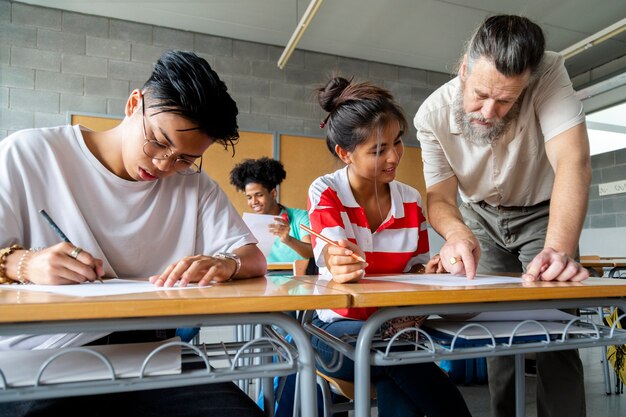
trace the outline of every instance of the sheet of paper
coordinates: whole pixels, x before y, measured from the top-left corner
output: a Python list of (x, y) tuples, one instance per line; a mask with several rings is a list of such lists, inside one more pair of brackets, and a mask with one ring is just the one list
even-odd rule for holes
[[(111, 375), (107, 367), (101, 359), (91, 354), (80, 352), (68, 352), (55, 359), (44, 371), (41, 382), (48, 384), (55, 383), (110, 379)], [(4, 374), (10, 386), (32, 386), (41, 367), (49, 358), (64, 349), (45, 349), (43, 350), (29, 350), (3, 351), (0, 357), (0, 368)], [(167, 342), (181, 339), (175, 338), (167, 341), (151, 343), (141, 343), (95, 346), (85, 347), (91, 350), (101, 353), (106, 356), (111, 363), (117, 378), (138, 377), (144, 360), (154, 349)], [(162, 350), (153, 357), (147, 366), (146, 375), (160, 375), (179, 374), (181, 370), (181, 346), (173, 346)]]
[(266, 258), (269, 256), (272, 247), (276, 238), (277, 237), (269, 232), (269, 225), (274, 223), (274, 218), (277, 216), (252, 213), (243, 213), (242, 218), (257, 240), (259, 241), (258, 246)]
[[(479, 324), (485, 327), (497, 338), (509, 338), (515, 328), (521, 321), (491, 321), (471, 322), (474, 324)], [(424, 323), (425, 330), (432, 329), (452, 337), (459, 332), (462, 327), (468, 324), (467, 322), (440, 320), (429, 320)], [(545, 334), (544, 330), (535, 323), (529, 322), (518, 328), (515, 332), (516, 336), (539, 336)], [(463, 330), (458, 336), (468, 340), (472, 340), (485, 339), (489, 337), (485, 330), (476, 326), (472, 326)], [(551, 321), (540, 321), (540, 324), (545, 327), (549, 334), (554, 335), (562, 335), (566, 326), (566, 323)], [(568, 334), (596, 334), (592, 328), (584, 327), (573, 324), (568, 330)]]
[(83, 297), (105, 296), (160, 291), (185, 290), (199, 287), (193, 283), (186, 287), (175, 286), (173, 287), (157, 287), (146, 280), (133, 280), (114, 278), (116, 279), (107, 279), (101, 283), (97, 281), (92, 283), (86, 283), (75, 285), (11, 285), (3, 286), (3, 289), (10, 289), (24, 291), (28, 291), (49, 292), (63, 295)]
[(576, 316), (557, 309), (540, 309), (536, 310), (520, 310), (510, 311), (488, 312), (482, 312), (471, 318), (467, 319), (469, 321), (507, 321), (516, 320), (520, 321), (527, 320), (534, 320), (543, 321), (547, 320), (552, 321), (569, 321), (578, 317)]
[(518, 283), (522, 282), (521, 278), (514, 277), (498, 276), (477, 275), (472, 281), (463, 276), (455, 276), (447, 274), (403, 274), (401, 275), (378, 276), (366, 277), (371, 280), (379, 280), (414, 284), (436, 286), (468, 286), (491, 285), (497, 284)]

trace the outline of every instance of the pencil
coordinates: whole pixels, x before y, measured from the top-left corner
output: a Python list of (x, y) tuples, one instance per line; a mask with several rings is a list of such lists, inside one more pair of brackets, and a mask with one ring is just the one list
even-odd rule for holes
[[(304, 230), (322, 240), (327, 243), (337, 247), (341, 247), (338, 243), (314, 231), (310, 228), (304, 224), (300, 224), (300, 227)], [(362, 257), (354, 253), (349, 254), (355, 259), (361, 262), (366, 262)]]
[[(51, 227), (63, 241), (69, 243), (73, 245), (72, 243), (54, 221), (47, 213), (44, 209), (39, 210), (40, 213), (45, 219)], [(103, 282), (102, 278), (98, 277), (97, 276), (98, 281), (102, 283), (104, 283)]]
[(50, 216), (47, 213), (44, 209), (42, 209), (39, 211), (51, 227), (63, 241), (71, 244), (71, 242)]

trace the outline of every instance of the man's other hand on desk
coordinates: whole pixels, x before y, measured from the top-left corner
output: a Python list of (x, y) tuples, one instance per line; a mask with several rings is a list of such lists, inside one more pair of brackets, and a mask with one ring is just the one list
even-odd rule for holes
[(526, 281), (581, 281), (589, 278), (589, 272), (576, 261), (564, 253), (558, 252), (551, 248), (547, 247), (542, 250), (528, 265), (527, 271), (522, 275), (522, 279)]

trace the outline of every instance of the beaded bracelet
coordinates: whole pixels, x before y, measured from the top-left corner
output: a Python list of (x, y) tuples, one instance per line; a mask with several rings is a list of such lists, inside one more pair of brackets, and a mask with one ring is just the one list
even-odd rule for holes
[(7, 277), (6, 272), (6, 262), (8, 257), (14, 252), (18, 250), (23, 250), (24, 248), (16, 244), (14, 244), (9, 247), (0, 249), (0, 284), (13, 284), (15, 281)]
[[(31, 250), (26, 250), (21, 256), (18, 262), (17, 271), (17, 280), (22, 284), (29, 284), (30, 280), (27, 278), (28, 274), (27, 275), (28, 265), (28, 261), (30, 261), (30, 258), (34, 252)], [(24, 273), (26, 276), (25, 278)]]

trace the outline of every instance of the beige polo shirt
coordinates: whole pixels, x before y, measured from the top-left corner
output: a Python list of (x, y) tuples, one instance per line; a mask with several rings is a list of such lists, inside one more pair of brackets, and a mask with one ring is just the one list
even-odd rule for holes
[(507, 133), (492, 144), (478, 145), (465, 140), (454, 118), (453, 103), (461, 84), (458, 76), (441, 87), (428, 97), (419, 109), (414, 119), (418, 139), (421, 145), (426, 186), (429, 187), (453, 176), (457, 177), (462, 200), (466, 202), (484, 201), (493, 206), (529, 206), (550, 199), (554, 177), (554, 172), (545, 153), (545, 142), (585, 120), (582, 103), (575, 95), (561, 56), (553, 52), (546, 52), (539, 68), (539, 77), (527, 89), (523, 96), (519, 117), (512, 124)]

